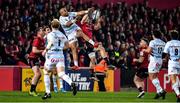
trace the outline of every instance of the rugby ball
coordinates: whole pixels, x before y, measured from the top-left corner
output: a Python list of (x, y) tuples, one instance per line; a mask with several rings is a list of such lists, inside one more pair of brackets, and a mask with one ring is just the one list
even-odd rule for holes
[(100, 16), (100, 11), (99, 10), (95, 10), (92, 14), (92, 18), (93, 20), (97, 20)]

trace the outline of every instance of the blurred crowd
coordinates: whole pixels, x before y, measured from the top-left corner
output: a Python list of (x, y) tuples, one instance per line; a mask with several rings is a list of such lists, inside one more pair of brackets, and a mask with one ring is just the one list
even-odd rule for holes
[[(145, 0), (144, 4), (136, 4), (129, 6), (125, 3), (120, 2), (116, 4), (110, 3), (105, 5), (101, 7), (92, 2), (83, 3), (81, 0), (75, 4), (69, 1), (53, 0), (17, 0), (3, 0), (0, 9), (0, 21), (1, 25), (0, 34), (0, 65), (27, 65), (27, 60), (28, 54), (31, 50), (31, 45), (33, 38), (36, 34), (36, 29), (41, 26), (48, 25), (53, 18), (59, 18), (59, 12), (58, 12), (61, 7), (66, 6), (69, 11), (77, 11), (81, 10), (86, 9), (93, 6), (100, 9), (103, 20), (104, 19), (101, 23), (102, 27), (101, 29), (93, 32), (93, 38), (94, 40), (102, 43), (109, 55), (110, 63), (118, 67), (125, 68), (131, 68), (132, 57), (133, 58), (138, 56), (138, 45), (141, 37), (147, 37), (150, 41), (153, 30), (158, 29), (163, 33), (162, 39), (165, 41), (169, 41), (169, 30), (175, 29), (180, 32), (180, 7), (169, 10), (159, 10), (152, 8), (147, 7), (147, 3)], [(86, 45), (82, 45), (79, 49), (79, 62), (80, 66), (88, 66), (86, 51)], [(68, 61), (72, 61), (71, 57), (68, 53), (67, 57)]]

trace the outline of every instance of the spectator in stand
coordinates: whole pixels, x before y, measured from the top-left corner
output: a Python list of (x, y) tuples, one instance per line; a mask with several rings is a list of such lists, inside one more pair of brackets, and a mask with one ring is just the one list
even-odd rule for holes
[(6, 61), (6, 55), (4, 45), (4, 41), (1, 37), (0, 40), (0, 65), (2, 65), (6, 63), (5, 59)]
[[(105, 4), (104, 6), (100, 7), (101, 11), (101, 15), (103, 16), (104, 20), (101, 25), (103, 27), (99, 30), (93, 31), (93, 38), (96, 37), (95, 41), (96, 40), (103, 43), (103, 46), (108, 50), (110, 46), (113, 52), (117, 51), (115, 42), (118, 41), (122, 44), (122, 43), (126, 44), (124, 50), (120, 52), (119, 57), (110, 56), (112, 52), (109, 52), (110, 62), (114, 63), (118, 61), (122, 55), (127, 54), (123, 51), (129, 51), (131, 47), (137, 50), (137, 45), (140, 41), (140, 38), (145, 36), (150, 39), (152, 35), (151, 35), (155, 28), (160, 30), (164, 35), (162, 36), (163, 40), (167, 41), (171, 38), (167, 35), (169, 30), (174, 29), (178, 30), (180, 33), (180, 8), (175, 8), (171, 10), (160, 10), (152, 8), (147, 7), (147, 4), (138, 4), (127, 6), (127, 3), (118, 3), (116, 4)], [(0, 22), (2, 23), (0, 33), (0, 37), (4, 37), (5, 40), (12, 39), (16, 42), (22, 42), (23, 46), (19, 43), (17, 43), (20, 51), (25, 47), (25, 55), (29, 52), (30, 44), (35, 33), (35, 29), (41, 26), (45, 25), (49, 25), (50, 21), (54, 18), (59, 17), (58, 10), (66, 5), (69, 11), (77, 11), (85, 9), (94, 5), (93, 2), (88, 2), (84, 3), (84, 2), (80, 0), (75, 5), (71, 2), (56, 0), (27, 0), (25, 1), (21, 0), (17, 1), (13, 0), (3, 0), (0, 11)], [(14, 63), (6, 61), (4, 64), (14, 64), (19, 59), (11, 59)], [(6, 44), (8, 47), (11, 45), (6, 42), (5, 46)], [(126, 62), (129, 61), (126, 59), (122, 59)], [(18, 58), (23, 55), (18, 55), (17, 58)], [(24, 62), (24, 60), (19, 60)]]

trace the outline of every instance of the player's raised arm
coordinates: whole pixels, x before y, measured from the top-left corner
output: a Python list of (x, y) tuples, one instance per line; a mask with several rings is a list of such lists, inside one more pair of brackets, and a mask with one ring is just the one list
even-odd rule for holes
[(83, 24), (88, 21), (88, 14), (87, 14), (85, 15), (84, 15), (81, 21), (81, 24)]
[(88, 13), (93, 11), (93, 8), (88, 8), (90, 9), (84, 10), (77, 12), (77, 15), (75, 16), (81, 16), (87, 14), (88, 14)]
[[(60, 15), (60, 19), (61, 25), (65, 25), (65, 26), (69, 27), (73, 24), (78, 20), (78, 16), (81, 16), (86, 14), (91, 11), (92, 11), (91, 7), (90, 9), (77, 12), (68, 12), (66, 8), (61, 8), (59, 12), (61, 16)], [(76, 19), (70, 20), (64, 17), (68, 17), (66, 16), (71, 15), (72, 17), (76, 17), (74, 18)]]
[(98, 18), (98, 19), (95, 25), (94, 26), (94, 30), (99, 30), (101, 27), (101, 22), (103, 21), (103, 17), (102, 17)]

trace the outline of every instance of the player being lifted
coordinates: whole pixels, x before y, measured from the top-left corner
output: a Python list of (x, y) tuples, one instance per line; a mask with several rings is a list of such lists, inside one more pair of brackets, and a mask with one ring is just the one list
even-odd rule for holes
[(72, 82), (71, 78), (67, 75), (66, 75), (64, 70), (65, 66), (64, 60), (63, 49), (67, 49), (69, 47), (68, 44), (66, 37), (63, 33), (58, 30), (60, 25), (58, 19), (54, 19), (51, 23), (52, 32), (50, 32), (47, 36), (48, 43), (45, 50), (44, 50), (42, 54), (46, 56), (46, 60), (44, 66), (44, 79), (46, 91), (43, 97), (41, 98), (44, 99), (51, 98), (50, 89), (50, 83), (49, 72), (52, 72), (54, 67), (55, 68), (56, 68), (57, 73), (59, 78), (61, 78), (66, 81), (69, 85), (71, 85), (73, 91), (73, 95), (76, 95), (77, 91), (77, 89), (75, 83)]
[(41, 76), (40, 67), (40, 57), (43, 55), (41, 55), (45, 47), (44, 36), (43, 28), (41, 27), (40, 26), (37, 30), (37, 37), (35, 37), (35, 39), (33, 41), (32, 45), (32, 49), (31, 53), (30, 53), (28, 58), (29, 60), (29, 64), (32, 69), (34, 73), (34, 75), (32, 79), (31, 87), (29, 93), (32, 96), (38, 96), (38, 94), (36, 92), (36, 87)]
[(159, 30), (155, 30), (153, 33), (152, 38), (153, 36), (153, 40), (150, 41), (149, 46), (147, 49), (144, 49), (144, 52), (146, 52), (150, 54), (150, 61), (148, 67), (148, 71), (150, 80), (151, 80), (153, 85), (155, 86), (157, 94), (155, 95), (154, 99), (159, 99), (161, 96), (163, 100), (164, 98), (165, 100), (166, 91), (163, 90), (160, 84), (160, 82), (158, 78), (158, 74), (162, 66), (163, 61), (162, 58), (163, 51), (165, 46), (165, 42), (160, 39), (162, 34), (161, 33)]
[(144, 88), (144, 81), (148, 76), (148, 53), (144, 52), (143, 49), (146, 49), (148, 47), (148, 43), (149, 43), (147, 39), (143, 38), (142, 38), (140, 42), (140, 55), (138, 59), (134, 58), (133, 61), (133, 63), (137, 64), (138, 68), (134, 77), (134, 82), (139, 91), (139, 95), (136, 97), (141, 98), (145, 95)]
[(180, 73), (180, 41), (178, 40), (179, 36), (178, 32), (175, 30), (171, 31), (170, 30), (171, 40), (172, 41), (168, 41), (165, 46), (164, 53), (168, 54), (169, 55), (168, 68), (168, 75), (170, 75), (170, 77), (172, 84), (172, 88), (174, 91), (177, 97), (177, 102), (179, 103), (180, 101), (180, 93), (179, 86), (180, 88), (179, 84), (180, 84), (177, 78), (178, 78), (178, 76)]
[[(93, 35), (93, 30), (95, 30), (95, 31), (100, 29), (101, 28), (101, 24), (103, 21), (103, 16), (100, 16), (100, 11), (94, 7), (92, 7), (92, 11), (90, 13), (86, 14), (82, 17), (81, 21), (77, 23), (81, 28), (82, 30), (85, 34), (86, 35), (90, 38), (93, 39), (92, 37)], [(112, 65), (109, 65), (109, 64), (108, 58), (105, 50), (103, 46), (102, 47), (102, 43), (101, 46), (99, 42), (99, 46), (100, 45), (97, 49), (94, 50), (93, 46), (88, 44), (87, 42), (86, 46), (87, 44), (86, 50), (86, 54), (87, 52), (90, 59), (90, 66), (93, 70), (94, 69), (97, 63), (95, 52), (100, 50), (101, 58), (106, 61), (106, 65), (108, 65), (107, 67), (110, 68), (116, 68)], [(102, 87), (103, 87), (102, 83), (103, 84), (101, 76), (97, 75), (96, 75), (95, 71), (96, 70), (92, 71), (91, 79), (97, 80), (100, 85), (101, 83)], [(106, 89), (102, 89), (103, 91)]]
[[(52, 78), (54, 90), (55, 94), (56, 92), (57, 94), (58, 90), (57, 80), (59, 80), (60, 85), (59, 88), (61, 92), (66, 92), (63, 87), (63, 80), (60, 78), (58, 78), (56, 70), (55, 72), (54, 70), (52, 74)], [(51, 32), (51, 29), (47, 26), (42, 27), (44, 28), (45, 37), (44, 35), (44, 38), (47, 46), (47, 34)]]
[[(85, 34), (86, 35), (90, 38), (92, 39), (93, 33), (92, 29), (93, 30), (99, 30), (101, 27), (101, 22), (103, 21), (102, 17), (98, 17), (100, 16), (100, 14), (95, 18), (93, 14), (96, 12), (100, 13), (98, 12), (100, 11), (94, 10), (94, 6), (92, 9), (92, 12), (89, 13), (84, 15), (81, 20), (82, 21), (78, 22), (78, 24), (81, 28), (82, 30)], [(87, 44), (87, 46), (86, 50), (90, 59), (90, 67), (92, 68), (94, 67), (96, 62), (95, 53), (94, 49), (92, 45)], [(104, 56), (103, 58), (105, 58)]]
[(79, 16), (81, 16), (89, 13), (92, 9), (84, 10), (86, 11), (72, 12), (68, 12), (66, 8), (62, 8), (59, 10), (60, 16), (61, 17), (59, 19), (60, 23), (68, 38), (70, 49), (71, 47), (74, 63), (74, 64), (77, 68), (78, 64), (78, 60), (77, 49), (77, 38), (75, 37), (81, 37), (85, 40), (87, 41), (95, 47), (96, 47), (99, 45), (96, 43), (86, 35), (82, 32), (81, 28), (76, 24), (77, 18)]

